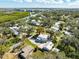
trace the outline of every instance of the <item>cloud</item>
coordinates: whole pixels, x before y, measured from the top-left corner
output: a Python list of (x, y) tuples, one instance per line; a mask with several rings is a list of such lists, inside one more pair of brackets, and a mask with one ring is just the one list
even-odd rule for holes
[(37, 2), (44, 3), (49, 3), (47, 4), (51, 3), (49, 4), (58, 3), (63, 3), (63, 0), (37, 0)]
[(39, 3), (43, 3), (48, 4), (62, 4), (66, 3), (67, 4), (77, 4), (75, 5), (79, 4), (79, 0), (35, 0)]
[(16, 2), (32, 2), (32, 0), (13, 0)]
[(14, 0), (12, 1), (19, 2), (23, 2), (23, 0)]
[[(79, 8), (79, 0), (3, 0), (4, 2), (1, 2), (0, 0), (0, 6), (7, 7), (5, 6), (9, 7), (13, 6), (14, 7), (38, 7), (36, 8), (41, 7), (43, 8), (44, 7), (51, 8), (51, 7), (58, 8)], [(11, 2), (7, 2), (6, 1), (9, 1)], [(4, 5), (5, 1), (6, 3), (6, 5), (5, 3)], [(14, 1), (15, 1), (15, 2), (14, 3)], [(16, 3), (17, 2), (19, 3)]]
[[(12, 0), (17, 2), (30, 2), (30, 3), (35, 2), (36, 4), (41, 3), (41, 4), (57, 4), (60, 5), (60, 4), (79, 5), (79, 0)], [(36, 2), (37, 2), (37, 3)]]
[(73, 0), (62, 0), (65, 2), (71, 2)]
[(32, 0), (23, 0), (26, 2), (32, 2)]
[(79, 5), (79, 0), (72, 0), (68, 3), (71, 5)]
[[(48, 2), (48, 4), (57, 3), (63, 3), (65, 1), (61, 0), (36, 0), (34, 1), (39, 3), (43, 3), (47, 4)], [(15, 0), (13, 1), (20, 2), (33, 2), (34, 0)]]

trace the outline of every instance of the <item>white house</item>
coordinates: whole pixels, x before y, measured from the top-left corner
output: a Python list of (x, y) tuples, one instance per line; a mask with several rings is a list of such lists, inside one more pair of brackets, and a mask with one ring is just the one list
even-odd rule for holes
[(71, 36), (71, 33), (67, 31), (64, 31), (64, 34)]
[(42, 17), (39, 17), (39, 19), (42, 19)]
[(42, 50), (43, 49), (48, 51), (52, 49), (54, 45), (51, 41), (49, 41), (43, 46)]
[(19, 31), (19, 27), (15, 26), (13, 27), (9, 27), (13, 32), (16, 36), (17, 35), (19, 34), (18, 29)]
[(50, 39), (50, 35), (45, 34), (41, 34), (37, 37), (36, 42), (43, 43), (49, 40)]
[(53, 48), (52, 51), (55, 52), (59, 52), (60, 50), (56, 48)]
[(41, 24), (35, 20), (32, 20), (31, 23), (38, 26), (39, 25)]
[(61, 23), (64, 23), (61, 21), (57, 21), (59, 22), (56, 22), (54, 26), (50, 28), (54, 30), (54, 32), (58, 31)]
[(59, 30), (59, 27), (53, 26), (52, 28), (51, 26), (51, 31), (53, 28), (54, 32), (55, 32)]

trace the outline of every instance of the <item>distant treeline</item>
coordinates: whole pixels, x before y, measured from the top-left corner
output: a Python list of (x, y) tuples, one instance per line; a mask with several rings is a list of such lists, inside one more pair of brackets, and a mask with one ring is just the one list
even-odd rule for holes
[(64, 14), (65, 15), (70, 15), (75, 18), (78, 17), (79, 17), (79, 10), (75, 11), (77, 10), (53, 10), (49, 12), (52, 12), (54, 16), (56, 16), (54, 15), (60, 16)]

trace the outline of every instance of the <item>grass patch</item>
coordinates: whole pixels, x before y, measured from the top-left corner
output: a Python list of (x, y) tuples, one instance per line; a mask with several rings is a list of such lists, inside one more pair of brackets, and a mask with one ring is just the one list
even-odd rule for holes
[(33, 52), (32, 56), (35, 57), (35, 56), (39, 57), (43, 57), (44, 56), (44, 52), (42, 52), (38, 50), (35, 52)]
[(5, 44), (0, 45), (0, 54), (4, 54), (4, 53), (9, 51), (10, 47), (18, 42), (20, 40), (17, 38), (10, 38), (12, 39), (8, 39), (7, 42), (3, 43)]
[(8, 21), (17, 20), (25, 17), (29, 15), (29, 12), (16, 12), (9, 14), (5, 14), (2, 16), (0, 16), (0, 23), (7, 22)]
[(37, 46), (29, 41), (29, 39), (25, 39), (23, 43), (25, 45), (29, 45), (33, 47), (34, 48), (38, 47)]

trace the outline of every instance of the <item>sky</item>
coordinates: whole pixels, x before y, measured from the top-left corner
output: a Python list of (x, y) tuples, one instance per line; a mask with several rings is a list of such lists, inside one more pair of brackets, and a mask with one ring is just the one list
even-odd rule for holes
[(0, 0), (0, 8), (79, 8), (79, 0)]

